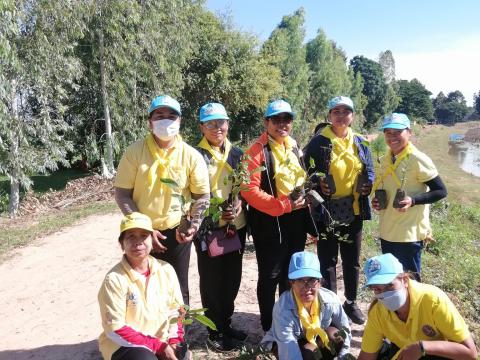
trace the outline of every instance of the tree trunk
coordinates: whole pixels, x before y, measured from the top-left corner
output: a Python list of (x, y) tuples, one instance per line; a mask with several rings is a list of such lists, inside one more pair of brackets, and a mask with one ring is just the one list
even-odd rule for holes
[[(113, 160), (113, 153), (112, 134), (111, 121), (107, 99), (108, 101), (108, 96), (106, 87), (105, 70), (104, 61), (105, 63), (104, 52), (104, 38), (103, 31), (100, 29), (98, 33), (99, 37), (99, 57), (100, 67), (101, 89), (101, 93), (104, 113), (105, 129), (105, 150), (104, 154), (106, 166), (102, 166), (102, 176), (106, 178), (111, 178), (114, 176), (115, 172)], [(103, 164), (103, 158), (102, 161)]]
[[(13, 131), (12, 134), (9, 157), (11, 166), (10, 179), (9, 213), (9, 217), (14, 217), (18, 211), (19, 206), (20, 190), (20, 183), (19, 178), (20, 174), (18, 169), (19, 163), (17, 160), (19, 157), (19, 136), (17, 132)], [(12, 84), (11, 95), (11, 112), (12, 118), (14, 123), (18, 124), (18, 113), (16, 87), (15, 80)]]

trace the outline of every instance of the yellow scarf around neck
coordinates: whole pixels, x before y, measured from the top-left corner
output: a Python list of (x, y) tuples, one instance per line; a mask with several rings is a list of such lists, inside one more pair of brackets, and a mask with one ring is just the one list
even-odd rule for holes
[(374, 192), (387, 177), (391, 175), (394, 180), (399, 188), (401, 187), (401, 182), (396, 174), (396, 170), (402, 162), (403, 160), (408, 158), (410, 154), (412, 154), (415, 148), (410, 142), (409, 142), (405, 148), (396, 156), (394, 164), (392, 161), (392, 153), (390, 149), (388, 151), (386, 155), (386, 159), (382, 162), (382, 166), (386, 165), (386, 168), (382, 175), (377, 178), (373, 184), (372, 195)]
[(212, 193), (219, 188), (219, 183), (220, 179), (219, 178), (221, 175), (224, 168), (226, 168), (229, 173), (233, 171), (232, 167), (227, 163), (228, 156), (232, 146), (229, 140), (226, 137), (224, 142), (225, 148), (223, 155), (221, 152), (214, 150), (205, 137), (203, 137), (198, 145), (201, 148), (205, 149), (210, 153), (217, 164), (216, 171), (210, 184)]
[[(148, 188), (151, 193), (158, 179), (163, 179), (169, 177), (169, 167), (171, 166), (172, 156), (176, 149), (177, 142), (182, 140), (179, 134), (175, 137), (175, 141), (172, 146), (167, 149), (163, 149), (159, 147), (154, 138), (153, 134), (149, 133), (146, 137), (147, 146), (154, 161), (148, 172)], [(169, 188), (164, 184), (160, 182), (160, 194), (163, 194), (165, 188)]]
[(313, 345), (317, 346), (316, 339), (318, 335), (323, 345), (330, 349), (329, 345), (329, 341), (327, 333), (321, 328), (320, 323), (320, 316), (321, 306), (317, 295), (311, 306), (310, 314), (304, 306), (301, 300), (295, 293), (292, 288), (292, 293), (295, 299), (298, 311), (300, 321), (302, 326), (305, 331), (306, 340)]

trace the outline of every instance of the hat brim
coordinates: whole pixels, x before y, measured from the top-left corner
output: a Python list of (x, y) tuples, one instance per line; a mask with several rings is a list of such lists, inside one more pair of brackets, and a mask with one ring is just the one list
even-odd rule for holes
[(214, 114), (207, 116), (201, 119), (200, 120), (201, 123), (213, 120), (230, 120), (227, 116), (220, 114)]
[(391, 124), (384, 125), (381, 129), (381, 130), (388, 129), (394, 129), (399, 130), (410, 129), (405, 124), (395, 123), (389, 123)]
[(159, 105), (149, 109), (149, 116), (150, 116), (152, 112), (159, 108), (164, 107), (166, 107), (174, 111), (180, 116), (182, 115), (180, 111), (177, 109), (171, 106), (164, 104), (160, 104), (162, 105)]
[(313, 269), (300, 269), (288, 274), (288, 278), (292, 280), (293, 280), (306, 277), (317, 278), (319, 279), (322, 278), (321, 272)]
[(329, 109), (329, 111), (330, 111), (340, 106), (344, 106), (348, 108), (353, 112), (355, 111), (353, 107), (351, 105), (344, 103), (339, 103)]
[(370, 278), (364, 286), (365, 287), (372, 285), (383, 285), (391, 283), (400, 273), (397, 273), (393, 274), (389, 274), (375, 275)]
[(273, 112), (267, 115), (264, 116), (267, 118), (271, 118), (269, 117), (275, 116), (279, 114), (284, 113), (289, 114), (294, 118), (296, 117), (296, 113), (294, 112), (290, 112), (282, 110), (274, 112)]

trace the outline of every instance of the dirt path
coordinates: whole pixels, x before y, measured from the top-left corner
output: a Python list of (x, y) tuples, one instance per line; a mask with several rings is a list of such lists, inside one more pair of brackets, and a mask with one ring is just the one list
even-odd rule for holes
[[(0, 288), (0, 360), (66, 360), (97, 360), (102, 359), (97, 349), (97, 338), (101, 330), (97, 300), (97, 291), (107, 271), (118, 262), (121, 253), (116, 240), (121, 217), (119, 213), (92, 216), (82, 220), (77, 225), (36, 241), (32, 245), (11, 252), (0, 266), (2, 277)], [(254, 254), (250, 251), (245, 254), (241, 288), (236, 301), (236, 313), (233, 319), (234, 326), (247, 331), (249, 335), (248, 343), (257, 344), (262, 336), (256, 299), (256, 263)], [(206, 351), (203, 344), (206, 332), (198, 327), (193, 327), (189, 333), (196, 359), (212, 359), (220, 357)], [(192, 253), (190, 269), (191, 307), (200, 307), (196, 266), (196, 255)], [(352, 345), (358, 349), (361, 332), (361, 328), (354, 328), (354, 341)]]

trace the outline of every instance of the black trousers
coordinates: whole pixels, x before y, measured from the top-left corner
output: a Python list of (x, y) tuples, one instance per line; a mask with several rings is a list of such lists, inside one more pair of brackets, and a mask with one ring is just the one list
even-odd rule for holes
[(167, 237), (165, 240), (161, 240), (162, 244), (168, 248), (165, 253), (158, 253), (152, 252), (151, 255), (156, 258), (167, 262), (172, 265), (176, 272), (179, 281), (184, 303), (187, 305), (189, 304), (189, 290), (188, 275), (190, 258), (191, 248), (191, 242), (182, 244), (178, 243), (175, 237), (176, 228), (161, 231), (161, 233)]
[[(234, 302), (240, 287), (242, 272), (242, 261), (246, 235), (246, 226), (237, 231), (242, 244), (242, 251), (237, 251), (213, 258), (209, 257), (208, 251), (202, 251), (200, 247), (199, 240), (195, 242), (197, 257), (197, 262), (200, 280), (200, 293), (203, 308), (207, 308), (205, 315), (213, 321), (217, 327), (217, 331), (221, 333), (231, 326), (231, 317), (234, 312)], [(215, 332), (208, 328), (209, 333)]]
[[(157, 356), (151, 351), (143, 347), (121, 347), (112, 354), (111, 360), (158, 360)], [(188, 347), (187, 343), (181, 343), (177, 345), (175, 353), (177, 359), (182, 360), (187, 359)]]
[[(389, 343), (385, 341), (384, 341), (382, 346), (377, 357), (378, 360), (391, 360), (400, 349), (398, 346), (393, 343)], [(426, 355), (424, 356), (419, 359), (432, 360), (448, 360), (448, 358), (432, 355)]]
[[(278, 217), (281, 234), (281, 239), (278, 235), (278, 227), (276, 217), (268, 217), (269, 224), (260, 222), (255, 224), (251, 221), (251, 230), (255, 248), (258, 267), (257, 298), (258, 299), (262, 329), (267, 332), (270, 328), (272, 323), (272, 312), (275, 301), (275, 294), (278, 285), (280, 294), (289, 289), (288, 280), (288, 267), (291, 256), (296, 252), (303, 251), (305, 247), (306, 237), (306, 221), (305, 216), (309, 216), (307, 212), (297, 210)], [(272, 231), (272, 222), (274, 227), (276, 231)]]
[[(325, 225), (321, 223), (317, 224), (320, 234), (325, 234), (327, 238), (323, 240), (321, 235), (317, 245), (317, 253), (319, 258), (322, 276), (325, 281), (324, 287), (334, 292), (337, 292), (337, 282), (336, 267), (338, 259), (338, 253), (339, 247), (342, 261), (343, 274), (345, 289), (345, 296), (347, 300), (354, 301), (356, 300), (359, 281), (360, 266), (359, 262), (361, 247), (363, 221), (357, 215), (351, 225), (335, 227), (333, 231), (328, 231)], [(336, 232), (342, 237), (347, 235), (346, 241), (339, 241)]]

